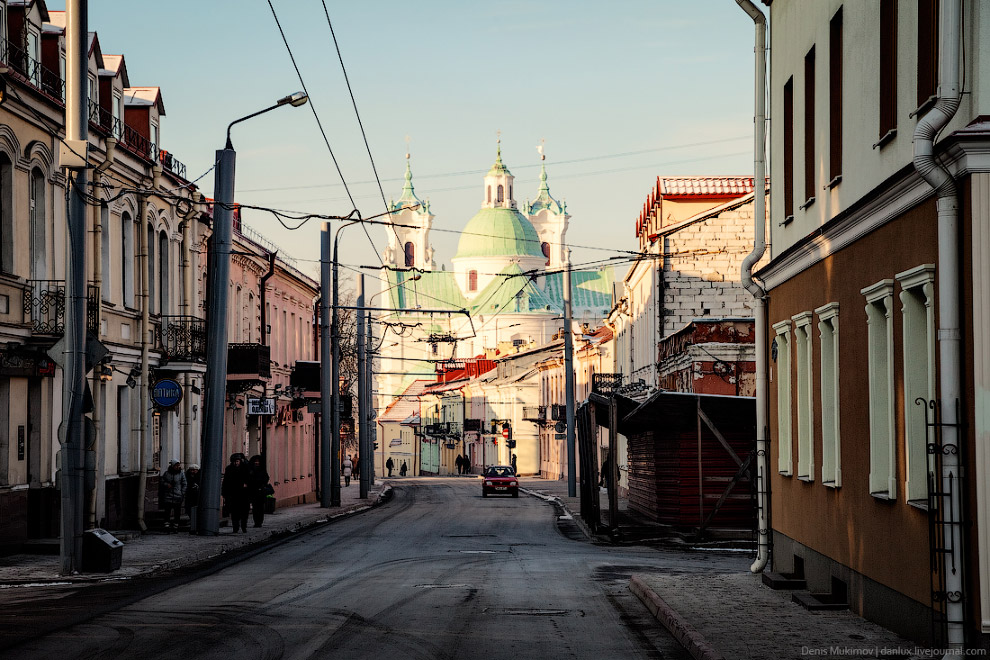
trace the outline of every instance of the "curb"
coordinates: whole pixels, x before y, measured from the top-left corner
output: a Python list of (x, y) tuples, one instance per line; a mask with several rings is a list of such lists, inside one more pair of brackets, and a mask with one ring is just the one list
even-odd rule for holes
[(552, 495), (546, 495), (520, 486), (519, 490), (531, 496), (535, 497), (553, 505), (558, 510), (570, 518), (579, 528), (588, 540), (594, 542), (596, 537), (591, 531), (585, 522), (579, 515), (575, 515), (564, 503), (558, 496)]
[(723, 656), (694, 628), (636, 575), (632, 575), (629, 585), (630, 589), (646, 606), (652, 615), (668, 629), (675, 638), (691, 655), (696, 660), (726, 660)]

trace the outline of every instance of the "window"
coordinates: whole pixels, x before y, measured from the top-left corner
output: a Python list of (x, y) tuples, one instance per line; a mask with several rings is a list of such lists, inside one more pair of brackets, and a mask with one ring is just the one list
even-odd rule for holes
[(159, 144), (159, 127), (156, 122), (152, 121), (150, 125), (150, 130), (151, 142), (156, 148)]
[(830, 21), (829, 58), (829, 169), (830, 186), (837, 183), (842, 173), (842, 83), (843, 76), (842, 65), (842, 8), (840, 8)]
[(101, 266), (102, 270), (101, 285), (102, 289), (101, 294), (101, 299), (108, 302), (111, 301), (111, 294), (113, 290), (113, 286), (111, 268), (111, 247), (109, 213), (109, 207), (105, 204), (101, 204), (100, 211), (101, 241)]
[(897, 87), (896, 83), (897, 63), (896, 48), (897, 44), (896, 13), (896, 0), (880, 0), (880, 32), (879, 93), (879, 141), (876, 146), (883, 145), (895, 136), (896, 128), (896, 105)]
[(806, 55), (804, 61), (804, 168), (805, 206), (811, 205), (815, 198), (815, 77), (815, 50), (814, 45)]
[(896, 453), (894, 412), (895, 398), (892, 309), (893, 301), (893, 280), (887, 279), (860, 290), (867, 300), (866, 310), (868, 327), (868, 369), (870, 424), (870, 465), (869, 484), (870, 494), (877, 497), (896, 499)]
[(47, 275), (46, 223), (45, 178), (40, 169), (34, 168), (31, 173), (30, 178), (29, 205), (30, 233), (30, 273), (31, 279), (45, 279)]
[(811, 349), (812, 339), (810, 331), (812, 316), (811, 312), (804, 312), (793, 317), (795, 332), (797, 415), (798, 429), (797, 437), (798, 451), (798, 478), (807, 481), (814, 481), (813, 431), (812, 426), (813, 415), (812, 404), (812, 354)]
[(97, 82), (95, 76), (90, 75), (87, 79), (88, 85), (87, 91), (88, 93), (88, 119), (93, 122), (99, 123), (99, 98)]
[(146, 267), (144, 275), (148, 284), (148, 299), (146, 303), (148, 305), (149, 313), (156, 313), (154, 302), (157, 301), (155, 289), (155, 284), (156, 280), (155, 273), (155, 246), (156, 244), (154, 228), (149, 224), (146, 233), (146, 244), (145, 248), (146, 254)]
[(935, 325), (934, 290), (935, 268), (934, 264), (926, 264), (895, 275), (902, 289), (900, 296), (902, 304), (903, 336), (904, 386), (906, 480), (906, 498), (910, 501), (926, 500), (927, 496), (927, 476), (929, 469), (927, 449), (928, 431), (926, 424), (927, 403), (935, 399)]
[(121, 94), (115, 90), (113, 96), (113, 105), (112, 109), (113, 121), (113, 136), (119, 139), (121, 137), (123, 130), (123, 115), (122, 108), (123, 102)]
[(490, 203), (492, 202), (491, 186), (487, 186), (487, 202)]
[(122, 303), (125, 307), (134, 308), (134, 224), (130, 215), (125, 211), (121, 217), (121, 230), (122, 234), (121, 247), (121, 268), (120, 272), (121, 288), (123, 296)]
[(820, 347), (820, 365), (822, 428), (822, 481), (825, 486), (837, 487), (841, 486), (839, 391), (839, 331), (838, 322), (839, 304), (834, 302), (816, 309), (815, 314), (819, 317)]
[(471, 270), (468, 274), (468, 290), (473, 292), (477, 290), (478, 274), (476, 270)]
[(547, 260), (546, 264), (549, 265), (550, 263), (550, 244), (547, 242), (541, 242), (541, 249), (543, 254)]
[(169, 242), (168, 237), (165, 231), (161, 231), (159, 235), (159, 257), (157, 267), (159, 282), (159, 313), (164, 314), (168, 314), (170, 309), (169, 282), (170, 284), (169, 259)]
[(36, 87), (40, 87), (41, 80), (40, 59), (40, 37), (38, 33), (33, 30), (28, 30), (26, 38), (26, 43), (27, 49), (25, 66), (30, 82)]
[(938, 4), (936, 0), (918, 0), (918, 55), (917, 78), (917, 104), (919, 108), (929, 103), (936, 95), (937, 88), (938, 34)]
[(11, 161), (6, 154), (0, 152), (0, 242), (3, 246), (0, 250), (0, 270), (9, 273), (14, 273), (14, 245), (12, 199), (13, 188), (12, 173), (13, 169)]
[(788, 319), (773, 325), (777, 347), (776, 368), (778, 469), (781, 474), (788, 476), (793, 475), (792, 446), (792, 420), (791, 337), (790, 333), (791, 323)]
[(794, 213), (794, 186), (793, 182), (794, 172), (794, 113), (793, 76), (785, 83), (783, 93), (784, 115), (783, 139), (784, 147), (784, 223), (792, 218)]
[(504, 189), (503, 185), (498, 185), (497, 190), (497, 199), (496, 201), (501, 204), (504, 200)]
[(411, 242), (407, 242), (404, 246), (404, 252), (405, 258), (404, 262), (406, 267), (415, 267), (415, 245)]

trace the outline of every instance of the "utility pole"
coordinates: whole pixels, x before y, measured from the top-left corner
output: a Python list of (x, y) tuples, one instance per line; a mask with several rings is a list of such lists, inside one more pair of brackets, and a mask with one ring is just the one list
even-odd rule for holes
[[(377, 423), (375, 423), (375, 411), (373, 405), (373, 366), (375, 353), (373, 349), (374, 341), (371, 312), (369, 310), (366, 321), (366, 368), (365, 372), (366, 394), (366, 406), (368, 426), (368, 445), (373, 456), (375, 443), (377, 442)], [(372, 460), (370, 468), (369, 486), (374, 485), (376, 478), (376, 469)], [(382, 451), (384, 473), (384, 448), (383, 444)]]
[(335, 403), (337, 390), (333, 386), (337, 377), (336, 364), (332, 362), (336, 354), (332, 349), (330, 338), (331, 331), (330, 324), (331, 269), (330, 228), (329, 222), (324, 222), (321, 232), (321, 288), (320, 308), (321, 418), (320, 445), (321, 456), (320, 473), (321, 492), (320, 497), (321, 507), (327, 508), (332, 506), (331, 491), (331, 429), (336, 422)]
[(563, 275), (564, 283), (563, 289), (564, 303), (564, 356), (565, 378), (566, 442), (568, 469), (568, 497), (576, 497), (576, 463), (575, 440), (575, 393), (573, 355), (571, 292), (571, 270), (569, 250), (568, 258)]
[(66, 139), (60, 147), (60, 163), (71, 170), (68, 211), (68, 238), (66, 271), (65, 352), (63, 363), (63, 411), (60, 458), (61, 520), (60, 571), (65, 576), (81, 569), (85, 495), (84, 490), (84, 437), (83, 414), (85, 379), (86, 306), (85, 260), (86, 256), (86, 203), (83, 196), (88, 184), (87, 166), (88, 132), (88, 0), (68, 0), (66, 5), (67, 39)]
[(365, 322), (364, 301), (364, 274), (357, 274), (357, 298), (356, 303), (358, 363), (357, 367), (358, 383), (358, 402), (360, 477), (360, 497), (364, 500), (368, 495), (370, 471), (370, 465), (373, 460), (373, 452), (370, 446), (367, 424), (368, 417), (367, 402), (367, 387), (365, 383), (366, 373), (366, 339), (364, 326)]
[(221, 485), (223, 463), (222, 454), (224, 435), (224, 400), (226, 388), (227, 358), (227, 298), (230, 262), (236, 154), (229, 140), (225, 148), (216, 151), (215, 196), (213, 220), (212, 248), (208, 257), (208, 270), (207, 367), (205, 375), (204, 420), (202, 450), (201, 493), (197, 532), (202, 535), (215, 535), (219, 534)]

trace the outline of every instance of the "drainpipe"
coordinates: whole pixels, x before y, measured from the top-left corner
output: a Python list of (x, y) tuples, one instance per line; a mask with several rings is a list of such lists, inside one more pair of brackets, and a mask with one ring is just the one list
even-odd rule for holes
[(763, 571), (769, 561), (770, 541), (768, 439), (768, 373), (767, 354), (766, 291), (752, 276), (754, 266), (764, 255), (766, 248), (765, 228), (766, 224), (765, 192), (766, 188), (765, 153), (766, 94), (766, 16), (749, 0), (736, 0), (737, 4), (753, 19), (755, 27), (755, 117), (754, 164), (755, 173), (754, 188), (754, 250), (744, 259), (741, 269), (741, 279), (744, 286), (753, 297), (753, 310), (755, 321), (757, 446), (756, 451), (758, 526), (758, 554), (750, 569), (754, 574)]
[[(276, 272), (277, 251), (268, 254), (268, 271), (260, 278), (259, 291), (261, 329), (261, 342), (263, 346), (268, 345), (267, 322), (267, 282)], [(267, 471), (267, 432), (268, 420), (263, 414), (258, 416), (261, 425), (260, 434), (260, 450), (262, 464)], [(263, 385), (262, 400), (267, 396), (266, 385)]]
[[(99, 329), (102, 307), (103, 270), (102, 257), (102, 211), (104, 204), (93, 206), (94, 247), (93, 252), (94, 283), (98, 293), (96, 304), (96, 325)], [(95, 430), (94, 439), (95, 446), (88, 446), (86, 450), (94, 452), (97, 467), (103, 464), (104, 453), (97, 450), (104, 446), (99, 443), (99, 438), (105, 437), (102, 427), (102, 391), (99, 369), (95, 369), (93, 376), (92, 387), (93, 407), (92, 418)], [(88, 493), (87, 528), (97, 527), (99, 502), (105, 487), (105, 476), (103, 470), (96, 467), (95, 472), (96, 483), (93, 490)], [(93, 169), (93, 191), (99, 190), (102, 173), (113, 164), (117, 139), (108, 136), (105, 143), (106, 159)]]
[(956, 185), (951, 175), (934, 158), (934, 139), (956, 113), (960, 103), (961, 0), (949, 0), (940, 3), (939, 87), (936, 103), (917, 124), (914, 134), (914, 165), (921, 177), (935, 190), (937, 207), (938, 285), (939, 406), (942, 425), (939, 430), (942, 454), (941, 492), (944, 521), (944, 544), (948, 551), (942, 557), (945, 580), (947, 625), (947, 650), (962, 649), (964, 644), (964, 611), (962, 573), (962, 533), (959, 446), (963, 439), (960, 430), (960, 417), (962, 389), (961, 355), (960, 304), (961, 297), (959, 243), (960, 226)]
[[(193, 230), (192, 226), (197, 216), (200, 212), (201, 193), (197, 191), (192, 193), (190, 209), (184, 216), (182, 222), (182, 289), (183, 293), (180, 314), (190, 322), (193, 315), (193, 276), (191, 258)], [(191, 389), (194, 383), (193, 376), (187, 372), (183, 377), (184, 394), (182, 403), (183, 409), (181, 428), (182, 444), (183, 449), (182, 458), (186, 465), (200, 462), (196, 450), (197, 446), (196, 439), (192, 431), (192, 404)]]

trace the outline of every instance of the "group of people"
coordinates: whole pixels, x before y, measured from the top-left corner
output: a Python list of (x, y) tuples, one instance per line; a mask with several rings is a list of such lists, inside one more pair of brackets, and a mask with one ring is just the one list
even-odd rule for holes
[(230, 462), (225, 470), (221, 487), (225, 508), (229, 514), (234, 532), (246, 533), (249, 508), (253, 515), (254, 527), (261, 527), (264, 521), (265, 507), (268, 495), (275, 493), (269, 482), (270, 478), (260, 455), (253, 456), (247, 462), (243, 453), (233, 453), (230, 458)]
[[(391, 478), (395, 464), (392, 457), (389, 457), (386, 462), (385, 465), (387, 472), (387, 476)], [(407, 464), (404, 460), (399, 470), (400, 476), (405, 476), (408, 470)]]
[(455, 464), (457, 469), (457, 474), (471, 474), (471, 466), (469, 457), (467, 455), (461, 456), (463, 455), (458, 454), (455, 460)]
[(184, 473), (178, 460), (170, 460), (168, 468), (161, 475), (159, 483), (159, 500), (160, 506), (165, 512), (165, 529), (169, 532), (177, 532), (183, 505), (190, 520), (191, 529), (195, 531), (200, 489), (200, 466), (192, 463)]

